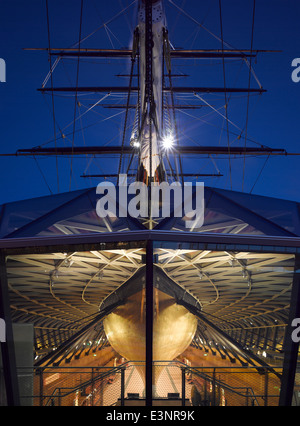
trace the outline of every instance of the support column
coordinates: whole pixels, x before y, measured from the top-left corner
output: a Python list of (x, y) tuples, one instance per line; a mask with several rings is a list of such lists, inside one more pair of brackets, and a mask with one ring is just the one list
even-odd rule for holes
[(3, 372), (6, 390), (7, 406), (19, 406), (20, 404), (19, 391), (14, 342), (13, 334), (8, 287), (5, 256), (4, 252), (0, 250), (0, 318), (4, 320), (6, 331), (5, 342), (1, 343), (1, 348)]
[(154, 318), (153, 311), (154, 294), (153, 289), (153, 241), (147, 241), (146, 252), (146, 332), (146, 397), (146, 406), (152, 406), (153, 393), (153, 387), (152, 389), (153, 381), (153, 316)]
[(288, 326), (286, 328), (284, 346), (284, 359), (279, 406), (291, 406), (292, 404), (293, 395), (299, 348), (299, 342), (294, 342), (292, 339), (292, 333), (294, 330), (292, 323), (295, 318), (300, 318), (300, 255), (297, 253), (295, 260), (294, 277), (291, 298)]

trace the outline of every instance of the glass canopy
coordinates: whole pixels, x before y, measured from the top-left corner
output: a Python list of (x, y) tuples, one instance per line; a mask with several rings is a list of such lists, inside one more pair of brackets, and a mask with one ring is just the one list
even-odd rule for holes
[[(97, 199), (96, 188), (88, 189), (5, 204), (1, 206), (0, 227), (0, 238), (18, 238), (38, 236), (73, 235), (107, 232), (120, 232), (132, 230), (147, 230), (147, 223), (140, 218), (136, 219), (129, 216), (125, 218), (111, 217), (101, 218), (97, 216), (96, 209)], [(266, 235), (292, 237), (300, 236), (300, 205), (296, 202), (206, 187), (205, 192), (205, 214), (203, 226), (189, 230), (193, 232), (244, 235)], [(166, 218), (158, 218), (154, 223), (153, 229), (181, 231), (187, 231), (184, 217), (177, 218), (171, 216)]]

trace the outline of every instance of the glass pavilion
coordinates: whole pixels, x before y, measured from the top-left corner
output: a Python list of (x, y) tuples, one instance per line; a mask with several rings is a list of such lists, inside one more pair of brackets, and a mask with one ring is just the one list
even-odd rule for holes
[(1, 263), (1, 317), (6, 321), (7, 341), (1, 344), (3, 363), (6, 371), (5, 382), (8, 401), (18, 397), (13, 351), (12, 323), (29, 323), (34, 325), (34, 347), (37, 364), (59, 362), (69, 357), (85, 338), (96, 339), (92, 332), (109, 341), (103, 326), (103, 320), (119, 306), (130, 294), (130, 288), (141, 285), (145, 292), (145, 378), (146, 404), (152, 404), (153, 352), (155, 290), (162, 289), (197, 318), (198, 325), (191, 344), (198, 348), (204, 341), (216, 351), (222, 346), (225, 353), (234, 353), (240, 363), (264, 366), (269, 359), (282, 365), (279, 405), (291, 405), (293, 396), (294, 385), (298, 385), (297, 371), (298, 343), (292, 340), (292, 321), (300, 316), (299, 265), (300, 247), (300, 203), (212, 188), (205, 188), (205, 219), (202, 228), (186, 230), (184, 217), (159, 218), (150, 231), (145, 221), (129, 217), (125, 218), (112, 217), (98, 218), (95, 207), (97, 201), (96, 188), (1, 205), (0, 235)]

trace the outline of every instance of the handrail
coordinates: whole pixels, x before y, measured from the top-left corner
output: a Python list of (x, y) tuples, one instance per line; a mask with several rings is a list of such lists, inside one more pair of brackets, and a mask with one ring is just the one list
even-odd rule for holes
[[(51, 400), (55, 397), (56, 398), (57, 396), (55, 395), (58, 391), (70, 389), (70, 391), (65, 393), (59, 396), (61, 396), (65, 397), (79, 390), (88, 386), (93, 383), (105, 378), (106, 377), (117, 373), (122, 371), (122, 369), (126, 369), (126, 365), (128, 365), (128, 362), (126, 362), (117, 367), (111, 367), (113, 368), (106, 367), (107, 371), (106, 371), (101, 374), (97, 375), (86, 381), (77, 386), (71, 388), (69, 387), (59, 387), (55, 388), (51, 395), (47, 397), (49, 398), (45, 406), (47, 406)], [(86, 367), (92, 370), (92, 372), (95, 370), (105, 368), (103, 367)]]
[[(220, 373), (232, 372), (234, 374), (238, 374), (239, 372), (251, 374), (253, 370), (259, 369), (258, 373), (265, 374), (269, 371), (268, 367), (263, 367), (251, 366), (246, 368), (241, 366), (191, 366), (179, 360), (171, 361), (167, 360), (161, 361), (154, 361), (152, 366), (163, 366), (167, 367), (174, 366), (178, 370), (185, 371), (185, 381), (189, 372), (196, 381), (198, 377), (212, 383), (227, 392), (229, 392), (245, 399), (250, 398), (251, 402), (258, 406), (262, 404), (261, 400), (265, 400), (266, 405), (268, 398), (278, 397), (278, 394), (271, 395), (265, 390), (263, 395), (257, 394), (252, 387), (245, 383), (246, 386), (236, 387), (226, 383)], [(91, 367), (44, 367), (34, 368), (34, 371), (40, 372), (42, 380), (43, 371), (49, 373), (51, 370), (69, 372), (76, 370), (76, 373), (89, 370), (91, 371), (91, 376), (86, 380), (79, 384), (74, 384), (74, 387), (64, 387), (57, 385), (53, 390), (46, 394), (41, 390), (40, 398), (41, 402), (44, 401), (44, 405), (47, 406), (58, 398), (64, 398), (91, 385), (93, 390), (96, 383), (96, 388), (98, 389), (100, 381), (108, 377), (113, 376), (121, 372), (124, 381), (125, 375), (125, 371), (134, 364), (136, 365), (145, 365), (145, 361), (128, 361), (116, 367), (103, 367), (99, 366)], [(123, 396), (123, 403), (125, 396), (125, 381), (121, 387), (121, 399)], [(93, 399), (95, 394), (94, 391), (90, 394), (93, 405)], [(270, 374), (272, 374), (274, 367), (270, 367)], [(61, 382), (62, 385), (67, 382)]]
[[(252, 397), (256, 402), (259, 407), (259, 404), (257, 398), (260, 397), (263, 399), (265, 398), (265, 395), (255, 395), (253, 388), (251, 386), (243, 387), (234, 387), (227, 384), (218, 379), (214, 379), (205, 372), (201, 372), (197, 369), (208, 369), (212, 370), (211, 374), (213, 374), (219, 369), (223, 370), (224, 369), (245, 369), (245, 367), (235, 366), (237, 367), (192, 367), (186, 364), (178, 360), (173, 362), (173, 364), (178, 364), (181, 368), (189, 371), (193, 374), (205, 379), (212, 381), (214, 380), (218, 385), (218, 386), (228, 390), (238, 395), (246, 398), (247, 396), (237, 390), (239, 389), (244, 389), (248, 390), (252, 393)], [(268, 367), (259, 367), (260, 370), (264, 370), (269, 371)], [(277, 395), (268, 395), (268, 397), (277, 397)], [(270, 371), (273, 371), (274, 367), (270, 367)], [(252, 367), (252, 369), (257, 369), (257, 367)], [(159, 362), (165, 362), (164, 360)], [(250, 366), (246, 368), (251, 368)]]

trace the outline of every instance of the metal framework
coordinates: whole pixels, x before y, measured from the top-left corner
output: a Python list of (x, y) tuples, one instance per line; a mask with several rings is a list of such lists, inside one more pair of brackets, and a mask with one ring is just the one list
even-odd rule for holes
[[(199, 346), (199, 335), (207, 347), (214, 351), (212, 344), (223, 344), (222, 354), (240, 362), (244, 356), (240, 351), (246, 341), (245, 334), (236, 335), (240, 331), (250, 330), (252, 334), (252, 347), (256, 346), (258, 338), (253, 336), (256, 330), (271, 327), (284, 327), (289, 324), (289, 313), (292, 287), (297, 288), (295, 257), (300, 245), (299, 238), (283, 238), (236, 236), (225, 235), (220, 237), (196, 233), (179, 233), (168, 231), (138, 231), (84, 236), (66, 236), (62, 238), (42, 238), (1, 240), (2, 255), (6, 257), (6, 268), (11, 296), (11, 306), (13, 317), (19, 321), (25, 318), (46, 329), (61, 327), (70, 328), (70, 320), (73, 319), (73, 336), (65, 342), (71, 343), (100, 319), (96, 317), (85, 327), (75, 328), (76, 321), (98, 311), (100, 305), (93, 306), (92, 301), (101, 301), (121, 285), (125, 276), (143, 267), (146, 253), (146, 279), (149, 301), (153, 300), (153, 263), (170, 278), (198, 300), (202, 307), (201, 315), (213, 334), (204, 336), (200, 325), (194, 344)], [(151, 360), (151, 344), (153, 310), (149, 308), (147, 334), (148, 366), (152, 365)], [(147, 370), (148, 402), (150, 406), (150, 380), (152, 367)], [(100, 282), (96, 281), (99, 270), (98, 261), (103, 267)], [(95, 282), (84, 280), (90, 275), (93, 270)], [(272, 348), (279, 354), (285, 346)], [(296, 357), (287, 364), (295, 366)], [(299, 306), (297, 296), (292, 306)], [(222, 338), (215, 325), (225, 334)], [(227, 329), (231, 329), (231, 344)], [(105, 290), (101, 296), (99, 285)], [(170, 249), (175, 243), (179, 248)], [(63, 355), (64, 346), (59, 349)], [(183, 243), (190, 248), (182, 248)], [(164, 248), (165, 243), (169, 245), (168, 249)], [(288, 368), (285, 374), (291, 374)], [(292, 308), (290, 315), (295, 314)], [(267, 343), (267, 334), (264, 338)]]

